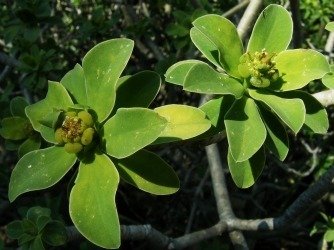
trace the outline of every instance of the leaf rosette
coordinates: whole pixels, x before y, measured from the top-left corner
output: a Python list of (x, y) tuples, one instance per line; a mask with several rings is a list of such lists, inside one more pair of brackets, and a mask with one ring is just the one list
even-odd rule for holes
[[(87, 53), (83, 59), (82, 66), (78, 64), (62, 78), (60, 82), (49, 82), (47, 95), (43, 100), (24, 108), (34, 130), (38, 131), (45, 140), (53, 146), (29, 152), (19, 160), (12, 173), (9, 186), (9, 198), (12, 202), (20, 195), (30, 191), (44, 189), (56, 184), (73, 166), (78, 166), (77, 175), (69, 199), (69, 213), (74, 224), (85, 237), (96, 245), (106, 248), (118, 248), (120, 244), (120, 226), (116, 207), (115, 198), (120, 178), (142, 190), (157, 195), (166, 195), (174, 193), (179, 189), (179, 181), (174, 171), (165, 161), (155, 154), (143, 149), (147, 145), (187, 139), (198, 135), (210, 128), (211, 124), (203, 111), (183, 105), (169, 105), (153, 110), (147, 108), (156, 96), (161, 84), (160, 76), (152, 71), (143, 71), (131, 76), (120, 77), (129, 59), (133, 49), (133, 41), (121, 38), (109, 40), (98, 44)], [(183, 118), (177, 118), (182, 111)], [(190, 122), (193, 126), (187, 129)]]
[(195, 45), (215, 68), (202, 61), (196, 60), (185, 60), (172, 65), (165, 74), (167, 82), (182, 86), (185, 91), (216, 95), (215, 99), (211, 100), (200, 107), (211, 121), (213, 128), (209, 132), (216, 133), (225, 129), (229, 145), (228, 156), (228, 163), (232, 177), (238, 187), (245, 188), (253, 185), (262, 172), (265, 162), (265, 149), (269, 150), (282, 161), (288, 154), (289, 146), (286, 128), (291, 129), (296, 135), (302, 127), (309, 129), (316, 133), (326, 133), (329, 125), (326, 111), (319, 102), (308, 93), (298, 90), (307, 85), (310, 81), (321, 78), (330, 71), (328, 62), (322, 54), (314, 50), (306, 49), (287, 49), (292, 37), (292, 20), (290, 14), (281, 6), (272, 4), (265, 8), (259, 16), (251, 35), (245, 52), (236, 28), (228, 19), (218, 15), (206, 15), (196, 19), (190, 32), (191, 39)]

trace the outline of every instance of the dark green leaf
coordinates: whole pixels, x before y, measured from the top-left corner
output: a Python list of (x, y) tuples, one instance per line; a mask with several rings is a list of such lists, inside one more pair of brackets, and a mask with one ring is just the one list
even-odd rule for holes
[(122, 107), (143, 107), (145, 108), (149, 106), (156, 96), (160, 88), (161, 81), (160, 76), (156, 73), (152, 71), (142, 71), (130, 77), (121, 83), (118, 87), (116, 93), (116, 102), (114, 107), (114, 111)]
[(177, 176), (171, 167), (164, 161), (160, 157), (155, 154), (145, 150), (140, 150), (134, 154), (129, 157), (119, 160), (115, 160), (115, 164), (119, 172), (122, 179), (136, 187), (144, 191), (157, 195), (165, 195), (174, 193), (178, 191), (179, 187), (179, 181)]
[(225, 116), (225, 124), (227, 136), (228, 141), (231, 154), (236, 162), (243, 162), (247, 160), (257, 152), (261, 147), (265, 141), (267, 132), (264, 124), (262, 120), (256, 104), (251, 98), (243, 97), (242, 99), (236, 100), (230, 109)]
[(7, 225), (6, 230), (8, 237), (10, 237), (12, 239), (16, 239), (20, 238), (20, 237), (24, 232), (23, 226), (21, 221), (17, 220), (13, 221)]
[(29, 105), (27, 101), (22, 97), (14, 97), (10, 102), (10, 110), (12, 115), (15, 116), (26, 117), (25, 111), (25, 107)]
[(230, 150), (229, 149), (228, 158), (228, 163), (231, 175), (234, 182), (239, 188), (247, 188), (253, 185), (258, 178), (261, 174), (264, 167), (265, 161), (265, 155), (263, 147), (251, 157), (251, 158), (245, 161), (241, 162), (236, 162), (231, 154)]
[(63, 223), (62, 223), (59, 221), (51, 221), (53, 222), (49, 222), (44, 228), (42, 235), (42, 240), (51, 246), (60, 246), (66, 243), (68, 239), (67, 234), (66, 228)]
[(28, 119), (17, 116), (13, 117), (10, 117), (4, 118), (1, 122), (0, 134), (3, 138), (13, 140), (19, 140), (27, 138), (32, 131), (32, 128), (30, 123)]

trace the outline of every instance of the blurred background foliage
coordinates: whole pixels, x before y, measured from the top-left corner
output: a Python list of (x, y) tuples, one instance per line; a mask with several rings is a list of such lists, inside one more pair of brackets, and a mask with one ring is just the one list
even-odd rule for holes
[[(221, 15), (238, 4), (238, 0), (189, 0), (162, 0), (74, 0), (70, 1), (50, 0), (0, 0), (0, 119), (10, 116), (9, 103), (12, 98), (23, 95), (30, 104), (44, 97), (46, 93), (48, 80), (60, 80), (64, 74), (80, 62), (84, 54), (97, 43), (111, 38), (126, 37), (135, 40), (135, 49), (124, 74), (132, 74), (145, 69), (155, 69), (162, 77), (166, 69), (177, 61), (188, 58), (201, 58), (191, 41), (189, 35), (192, 20), (207, 13), (213, 13)], [(157, 148), (156, 152), (171, 164), (177, 172), (181, 181), (181, 189), (176, 195), (159, 197), (147, 194), (121, 182), (117, 198), (121, 224), (151, 224), (156, 228), (171, 236), (179, 236), (185, 233), (211, 226), (217, 222), (218, 218), (203, 146), (191, 145)], [(330, 129), (327, 135), (314, 135), (307, 132), (300, 133), (296, 138), (290, 133), (292, 147), (288, 157), (284, 164), (279, 163), (273, 156), (269, 155), (265, 171), (256, 185), (246, 190), (237, 189), (228, 175), (228, 186), (236, 215), (242, 218), (255, 218), (277, 216), (303, 191), (327, 169), (334, 165), (334, 117), (333, 107), (329, 107)], [(54, 187), (45, 191), (28, 193), (12, 204), (8, 204), (7, 191), (10, 174), (17, 160), (17, 155), (6, 150), (4, 140), (0, 138), (0, 249), (15, 249), (17, 243), (9, 238), (5, 232), (6, 225), (12, 221), (23, 219), (29, 207), (40, 206), (51, 209), (53, 218), (60, 220), (67, 225), (71, 225), (67, 210), (68, 199), (67, 184), (73, 182), (69, 178), (70, 174)], [(332, 219), (333, 215), (334, 193), (330, 193), (320, 202), (310, 207), (305, 216), (293, 233), (286, 231), (272, 233), (260, 233), (254, 232), (246, 234), (252, 249), (315, 249), (325, 242), (330, 247), (330, 243), (323, 241), (323, 235), (334, 225), (324, 222), (319, 230), (314, 225), (323, 221), (320, 211)], [(299, 9), (303, 47), (308, 48), (312, 47), (322, 52), (328, 36), (324, 28), (327, 22), (334, 19), (334, 0), (302, 0)], [(186, 93), (177, 87), (164, 85), (152, 107), (169, 103), (184, 103), (198, 107), (199, 95)], [(201, 243), (196, 249), (231, 249), (226, 235), (220, 238)], [(82, 240), (78, 242), (69, 242), (64, 249), (99, 249)], [(146, 242), (124, 242), (121, 249), (147, 249)], [(237, 24), (243, 13), (243, 9), (228, 17), (231, 21)], [(219, 144), (224, 161), (226, 153), (226, 141)], [(315, 81), (308, 90), (313, 91), (321, 89), (320, 84)], [(276, 3), (289, 6), (289, 2), (268, 0), (264, 4)]]

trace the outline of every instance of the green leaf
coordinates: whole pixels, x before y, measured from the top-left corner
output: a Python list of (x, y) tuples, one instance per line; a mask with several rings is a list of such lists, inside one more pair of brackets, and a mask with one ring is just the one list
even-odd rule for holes
[(325, 74), (323, 78), (322, 77), (322, 82), (326, 87), (330, 89), (334, 89), (334, 72), (330, 72), (326, 74)]
[(38, 229), (38, 232), (41, 232), (45, 227), (51, 220), (52, 219), (48, 216), (42, 216), (38, 217), (36, 225)]
[(41, 141), (39, 135), (37, 138), (37, 136), (35, 137), (30, 137), (25, 140), (20, 146), (18, 149), (18, 154), (19, 158), (23, 157), (26, 154), (32, 151), (39, 149), (41, 145)]
[(35, 235), (32, 235), (25, 233), (23, 234), (22, 234), (18, 240), (18, 243), (20, 246), (26, 244), (28, 247), (24, 248), (24, 245), (23, 248), (24, 249), (30, 249), (29, 247), (30, 245), (32, 242), (36, 237)]
[[(290, 92), (286, 92), (284, 93), (284, 97), (289, 98), (298, 98), (302, 100), (305, 106), (306, 112), (304, 125), (309, 129), (315, 133), (323, 134), (327, 133), (329, 126), (328, 116), (326, 111), (318, 100), (311, 95), (306, 92), (302, 91), (292, 91)], [(283, 92), (282, 95), (283, 97)]]
[(334, 32), (334, 22), (330, 22), (326, 24), (325, 29), (331, 32)]
[(226, 72), (235, 77), (239, 77), (238, 64), (239, 66), (239, 59), (243, 53), (243, 46), (236, 29), (233, 23), (227, 19), (221, 16), (217, 15), (206, 15), (196, 19), (193, 23), (194, 27), (190, 31), (190, 36), (193, 42), (200, 51), (214, 64), (218, 67), (222, 67)]
[(288, 11), (284, 7), (277, 5), (272, 4), (265, 8), (259, 16), (256, 22), (251, 35), (248, 45), (247, 51), (254, 52), (261, 52), (263, 48), (272, 53), (277, 53), (282, 51), (286, 49), (291, 41), (293, 29), (293, 24), (292, 19)]
[(206, 64), (196, 64), (189, 70), (184, 82), (184, 90), (197, 93), (214, 94), (229, 94), (234, 96), (239, 99), (243, 94), (244, 88), (240, 82), (234, 78), (222, 73), (219, 73), (213, 69), (213, 68)]
[(257, 106), (253, 100), (244, 96), (242, 99), (236, 100), (230, 109), (225, 116), (225, 124), (227, 135), (227, 137), (231, 153), (236, 162), (242, 162), (247, 160), (257, 152), (263, 144), (266, 138), (266, 129), (259, 112)]
[(20, 220), (16, 220), (11, 222), (6, 226), (6, 231), (9, 238), (14, 239), (18, 239), (24, 232), (23, 226), (21, 221)]
[(261, 174), (264, 167), (265, 161), (265, 153), (263, 147), (251, 157), (251, 158), (245, 161), (241, 162), (236, 162), (233, 157), (229, 149), (228, 158), (228, 164), (231, 175), (234, 182), (239, 188), (247, 188), (253, 185)]
[(76, 160), (76, 154), (69, 154), (61, 147), (50, 147), (45, 149), (37, 150), (28, 153), (21, 158), (13, 170), (10, 180), (8, 197), (11, 202), (15, 200), (19, 195), (31, 191), (48, 188), (58, 182), (68, 171), (74, 164)]
[(114, 111), (122, 107), (143, 107), (145, 108), (149, 106), (156, 96), (160, 88), (161, 83), (161, 79), (159, 75), (152, 71), (142, 71), (130, 77), (120, 84), (117, 89), (116, 94), (116, 102), (114, 107)]
[(280, 119), (288, 126), (289, 126), (296, 135), (300, 129), (305, 121), (305, 108), (304, 104), (302, 100), (298, 98), (284, 98), (283, 94), (281, 95), (270, 92), (263, 90), (248, 90), (251, 97), (266, 104), (273, 112), (277, 114)]
[(27, 213), (27, 219), (33, 222), (35, 223), (33, 224), (37, 224), (38, 218), (42, 216), (50, 217), (51, 213), (50, 209), (41, 207), (40, 206), (36, 206), (31, 208), (30, 208)]
[(25, 109), (25, 107), (29, 105), (27, 101), (22, 97), (14, 97), (10, 102), (10, 110), (12, 115), (15, 116), (19, 116), (25, 118), (26, 118)]
[(286, 131), (284, 127), (278, 118), (271, 112), (264, 108), (260, 108), (261, 115), (265, 123), (267, 131), (267, 135), (266, 139), (265, 144), (268, 148), (279, 160), (283, 161), (286, 157), (288, 153), (289, 149), (289, 142), (288, 137)]
[(231, 96), (227, 95), (228, 96), (225, 96), (214, 99), (211, 100), (199, 107), (202, 111), (204, 111), (207, 117), (210, 121), (212, 125), (216, 130), (218, 132), (219, 132), (225, 129), (224, 122), (224, 117), (227, 112), (230, 108), (235, 100), (236, 99)]
[(334, 240), (334, 229), (329, 229), (325, 232), (324, 236), (324, 240), (328, 242), (333, 242)]
[(95, 159), (89, 163), (85, 163), (81, 162), (79, 168), (79, 172), (71, 192), (69, 208), (70, 216), (74, 224), (80, 233), (90, 241), (101, 247), (108, 248), (118, 248), (120, 245), (120, 227), (116, 208), (115, 197), (119, 181), (119, 175), (113, 163), (106, 155), (102, 154), (103, 155), (95, 155)]
[(293, 50), (287, 50), (280, 53), (275, 57), (276, 65), (282, 78), (283, 83), (273, 87), (279, 90), (285, 91), (299, 89), (303, 87), (313, 80), (321, 78), (330, 71), (329, 65), (324, 55), (314, 50), (306, 49), (297, 49)]
[(166, 82), (172, 83), (178, 85), (183, 86), (184, 84), (185, 79), (189, 71), (194, 65), (201, 64), (205, 64), (204, 62), (196, 60), (186, 60), (175, 63), (170, 67), (169, 67), (165, 74), (166, 79)]
[[(83, 60), (83, 68), (86, 81), (87, 105), (97, 113), (98, 119), (101, 123), (105, 120), (111, 112), (113, 108), (116, 96), (116, 87), (117, 81), (125, 67), (131, 55), (134, 44), (132, 40), (122, 38), (110, 40), (100, 43), (91, 49), (85, 56)], [(102, 100), (103, 105), (100, 104)]]
[(16, 116), (14, 117), (10, 117), (4, 118), (1, 122), (0, 134), (3, 138), (13, 140), (19, 140), (27, 138), (32, 131), (32, 128), (28, 119), (22, 117)]
[(238, 64), (239, 66), (239, 59), (243, 53), (243, 46), (241, 41), (238, 35), (236, 28), (232, 22), (222, 16), (210, 14), (198, 18), (193, 22), (194, 28), (191, 29), (191, 38), (193, 42), (200, 51), (214, 64), (219, 67), (221, 67), (229, 74), (236, 77), (239, 77)]
[(30, 105), (26, 108), (26, 113), (31, 122), (33, 127), (36, 131), (40, 132), (43, 125), (41, 122), (47, 119), (50, 114), (55, 111), (63, 110), (67, 110), (73, 103), (69, 95), (64, 86), (59, 83), (53, 82), (49, 82), (47, 95), (44, 99), (34, 104)]
[(43, 250), (45, 249), (40, 235), (38, 235), (32, 242), (30, 246), (30, 250)]
[(22, 224), (24, 232), (29, 234), (32, 235), (36, 236), (38, 234), (38, 230), (35, 224), (31, 221), (27, 219), (23, 219), (22, 222)]
[(76, 64), (74, 68), (67, 73), (61, 80), (60, 82), (67, 90), (71, 95), (75, 103), (77, 103), (83, 105), (87, 105), (87, 94), (86, 81), (83, 69), (80, 64)]
[(144, 150), (140, 150), (134, 154), (129, 157), (123, 159), (115, 160), (115, 164), (117, 168), (122, 179), (123, 179), (130, 184), (142, 190), (152, 194), (159, 195), (165, 195), (172, 194), (178, 191), (180, 183), (176, 174), (173, 170), (167, 163), (154, 153)]
[(104, 138), (106, 142), (106, 152), (110, 155), (116, 158), (122, 158), (127, 157), (156, 140), (160, 135), (167, 125), (167, 120), (151, 110), (143, 108), (120, 108), (114, 116), (105, 123), (104, 128)]
[(52, 221), (48, 223), (43, 230), (42, 236), (42, 240), (51, 246), (59, 246), (64, 245), (67, 241), (68, 240), (66, 228), (63, 223), (62, 223), (59, 221)]
[(160, 116), (164, 117), (167, 121), (167, 125), (159, 137), (154, 143), (155, 144), (165, 143), (174, 141), (185, 140), (194, 137), (203, 133), (209, 129), (211, 125), (210, 121), (205, 118), (205, 113), (199, 109), (192, 107), (184, 105), (170, 104), (172, 105), (167, 105), (156, 108), (155, 110)]

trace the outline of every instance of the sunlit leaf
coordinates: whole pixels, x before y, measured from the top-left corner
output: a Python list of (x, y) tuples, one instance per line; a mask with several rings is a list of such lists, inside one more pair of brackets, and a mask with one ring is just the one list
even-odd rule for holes
[(251, 35), (248, 45), (247, 51), (254, 52), (260, 52), (264, 49), (269, 52), (273, 53), (277, 53), (285, 50), (288, 46), (291, 40), (292, 36), (293, 26), (292, 19), (288, 11), (283, 7), (279, 5), (272, 4), (266, 7), (259, 16), (256, 22)]
[(170, 104), (172, 105), (167, 105), (156, 108), (155, 110), (158, 114), (166, 119), (168, 123), (166, 127), (154, 143), (155, 144), (163, 143), (181, 140), (185, 140), (196, 136), (203, 133), (209, 129), (211, 125), (210, 121), (205, 118), (205, 113), (199, 109), (194, 107), (184, 105)]
[(334, 32), (334, 22), (330, 22), (326, 24), (325, 29), (331, 32)]
[[(111, 112), (114, 105), (116, 94), (116, 87), (117, 81), (125, 67), (131, 55), (134, 44), (132, 40), (122, 38), (105, 41), (100, 43), (91, 49), (85, 56), (83, 60), (83, 68), (86, 81), (87, 105), (97, 113), (99, 122), (101, 122), (105, 120)], [(103, 105), (100, 104), (102, 100)]]
[(330, 71), (329, 65), (325, 56), (318, 52), (314, 50), (306, 49), (296, 49), (294, 50), (287, 50), (280, 53), (275, 57), (276, 66), (279, 71), (279, 73), (282, 77), (283, 83), (272, 87), (276, 89), (284, 91), (299, 89), (303, 87), (313, 80), (322, 78), (324, 75)]
[(114, 116), (105, 123), (104, 128), (104, 137), (106, 141), (106, 152), (110, 155), (116, 158), (124, 158), (132, 154), (156, 140), (160, 135), (167, 125), (167, 120), (151, 110), (143, 108), (120, 108)]
[(233, 76), (238, 77), (239, 75), (238, 66), (240, 57), (243, 53), (243, 46), (241, 41), (238, 35), (236, 28), (232, 22), (222, 16), (210, 14), (198, 18), (193, 22), (194, 28), (192, 28), (190, 33), (192, 41), (201, 52), (214, 64), (218, 67), (222, 67), (226, 72)]
[(116, 207), (115, 198), (119, 180), (119, 175), (113, 163), (106, 155), (102, 154), (103, 155), (95, 155), (95, 159), (92, 162), (86, 163), (81, 162), (79, 168), (79, 172), (70, 195), (70, 205), (69, 210), (71, 218), (78, 231), (90, 241), (99, 246), (110, 249), (111, 248), (118, 248), (120, 245), (120, 227)]
[(277, 114), (280, 119), (287, 125), (288, 125), (296, 135), (301, 128), (305, 121), (305, 108), (304, 104), (302, 100), (298, 98), (284, 98), (283, 94), (281, 96), (272, 92), (267, 91), (263, 90), (248, 90), (251, 97), (266, 104), (273, 112)]
[(45, 149), (37, 150), (30, 152), (22, 157), (15, 166), (10, 179), (8, 195), (10, 202), (14, 201), (19, 195), (30, 191), (38, 190), (47, 188), (58, 182), (69, 170), (74, 164), (76, 160), (76, 154), (69, 154), (61, 147), (50, 147)]
[(174, 84), (183, 86), (184, 84), (185, 79), (189, 71), (194, 65), (199, 64), (205, 64), (204, 62), (196, 60), (184, 60), (186, 61), (181, 61), (176, 63), (169, 68), (168, 69), (165, 74), (166, 79), (166, 82), (172, 83)]
[(192, 92), (210, 94), (229, 94), (235, 96), (236, 98), (240, 98), (244, 92), (244, 88), (240, 82), (234, 78), (222, 73), (217, 72), (213, 68), (206, 64), (196, 64), (190, 69), (185, 79), (184, 86), (184, 90)]

